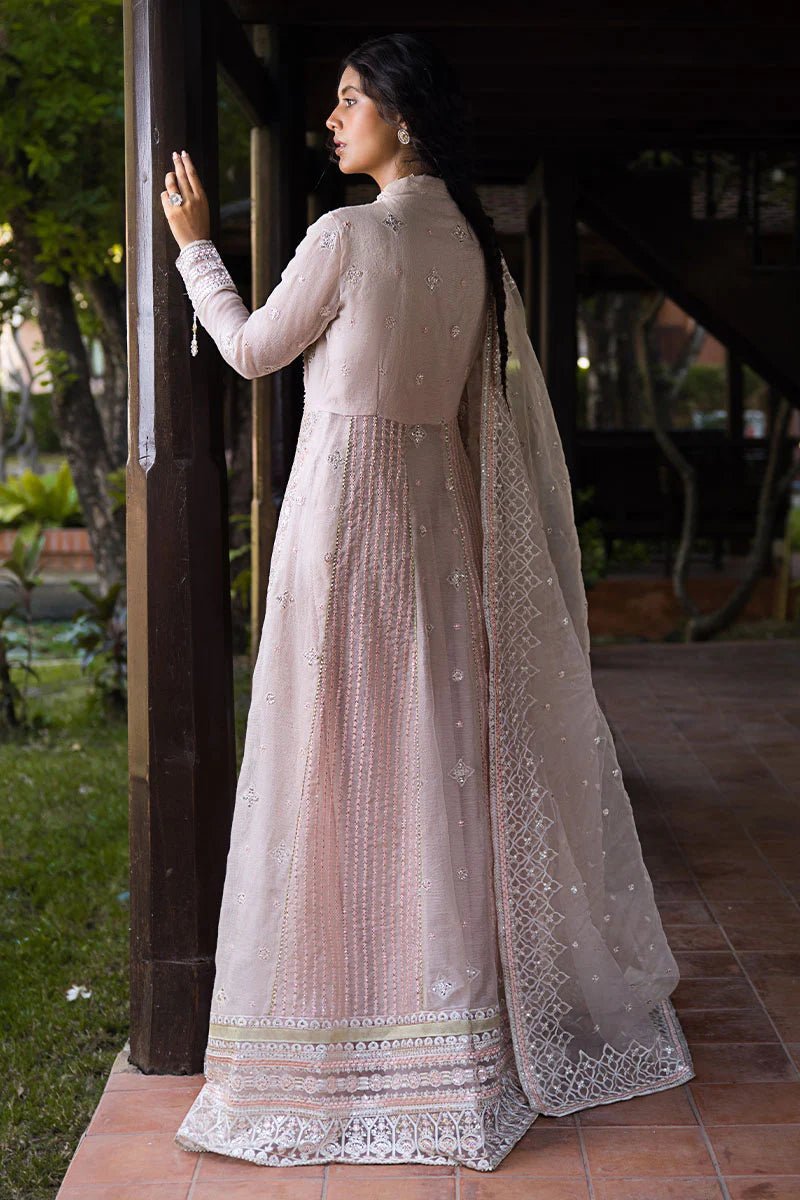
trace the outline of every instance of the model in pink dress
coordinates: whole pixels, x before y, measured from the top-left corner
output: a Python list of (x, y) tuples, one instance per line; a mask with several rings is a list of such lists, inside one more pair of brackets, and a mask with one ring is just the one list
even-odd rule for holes
[(271, 1165), (318, 1163), (458, 1163), (493, 1170), (540, 1113), (562, 1113), (675, 1085), (692, 1076), (691, 1063), (668, 996), (679, 978), (662, 930), (612, 743), (590, 681), (585, 600), (567, 474), (552, 412), (527, 334), (520, 297), (503, 261), (509, 355), (507, 393), (502, 392), (496, 317), (482, 246), (441, 175), (422, 171), (388, 178), (373, 203), (337, 208), (313, 222), (264, 306), (249, 314), (211, 240), (187, 241), (176, 262), (199, 320), (229, 364), (247, 379), (273, 372), (304, 352), (305, 403), (297, 450), (279, 517), (227, 861), (203, 1086), (177, 1132), (178, 1144)]

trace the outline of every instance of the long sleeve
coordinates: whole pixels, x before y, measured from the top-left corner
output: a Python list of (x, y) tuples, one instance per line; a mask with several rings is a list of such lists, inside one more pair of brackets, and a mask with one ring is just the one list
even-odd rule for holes
[(343, 227), (332, 213), (326, 213), (311, 224), (265, 304), (250, 314), (212, 240), (200, 239), (186, 245), (175, 260), (198, 320), (214, 340), (223, 358), (242, 376), (251, 379), (274, 372), (290, 362), (320, 335), (337, 313), (341, 303), (341, 281), (343, 257)]

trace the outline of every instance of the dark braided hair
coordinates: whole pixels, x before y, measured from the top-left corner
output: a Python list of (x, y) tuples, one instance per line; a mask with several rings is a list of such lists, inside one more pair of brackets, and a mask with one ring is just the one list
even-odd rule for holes
[[(394, 127), (399, 127), (399, 118), (406, 122), (410, 136), (408, 148), (413, 154), (412, 161), (421, 164), (422, 172), (442, 176), (452, 198), (472, 227), (481, 245), (494, 297), (500, 350), (502, 387), (505, 396), (508, 346), (505, 318), (506, 299), (501, 254), (492, 217), (485, 210), (475, 188), (472, 148), (468, 134), (469, 123), (466, 103), (459, 80), (451, 65), (439, 49), (414, 35), (399, 33), (373, 38), (362, 43), (344, 57), (339, 66), (339, 79), (348, 65), (358, 72), (363, 91), (372, 99), (381, 118)], [(326, 143), (332, 160), (336, 162), (332, 133)]]

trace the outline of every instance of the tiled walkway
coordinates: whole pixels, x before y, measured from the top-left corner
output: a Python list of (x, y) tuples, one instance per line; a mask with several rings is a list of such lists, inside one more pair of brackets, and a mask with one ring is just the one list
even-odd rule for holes
[(494, 1173), (444, 1167), (258, 1167), (217, 1155), (188, 1153), (175, 1145), (172, 1137), (203, 1077), (145, 1077), (129, 1070), (115, 1070), (58, 1193), (61, 1200), (511, 1200), (800, 1200), (800, 720), (800, 643), (777, 642), (604, 647), (593, 652), (595, 686), (609, 719), (665, 925), (682, 973), (674, 998), (691, 1046), (697, 1074), (689, 1086), (557, 1119), (540, 1118)]

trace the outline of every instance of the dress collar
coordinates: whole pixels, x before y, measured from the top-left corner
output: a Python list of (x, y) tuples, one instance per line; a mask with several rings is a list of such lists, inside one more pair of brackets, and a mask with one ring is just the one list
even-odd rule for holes
[(411, 174), (391, 180), (378, 194), (378, 198), (384, 197), (416, 190), (447, 191), (447, 185), (442, 177), (427, 173), (409, 173)]

